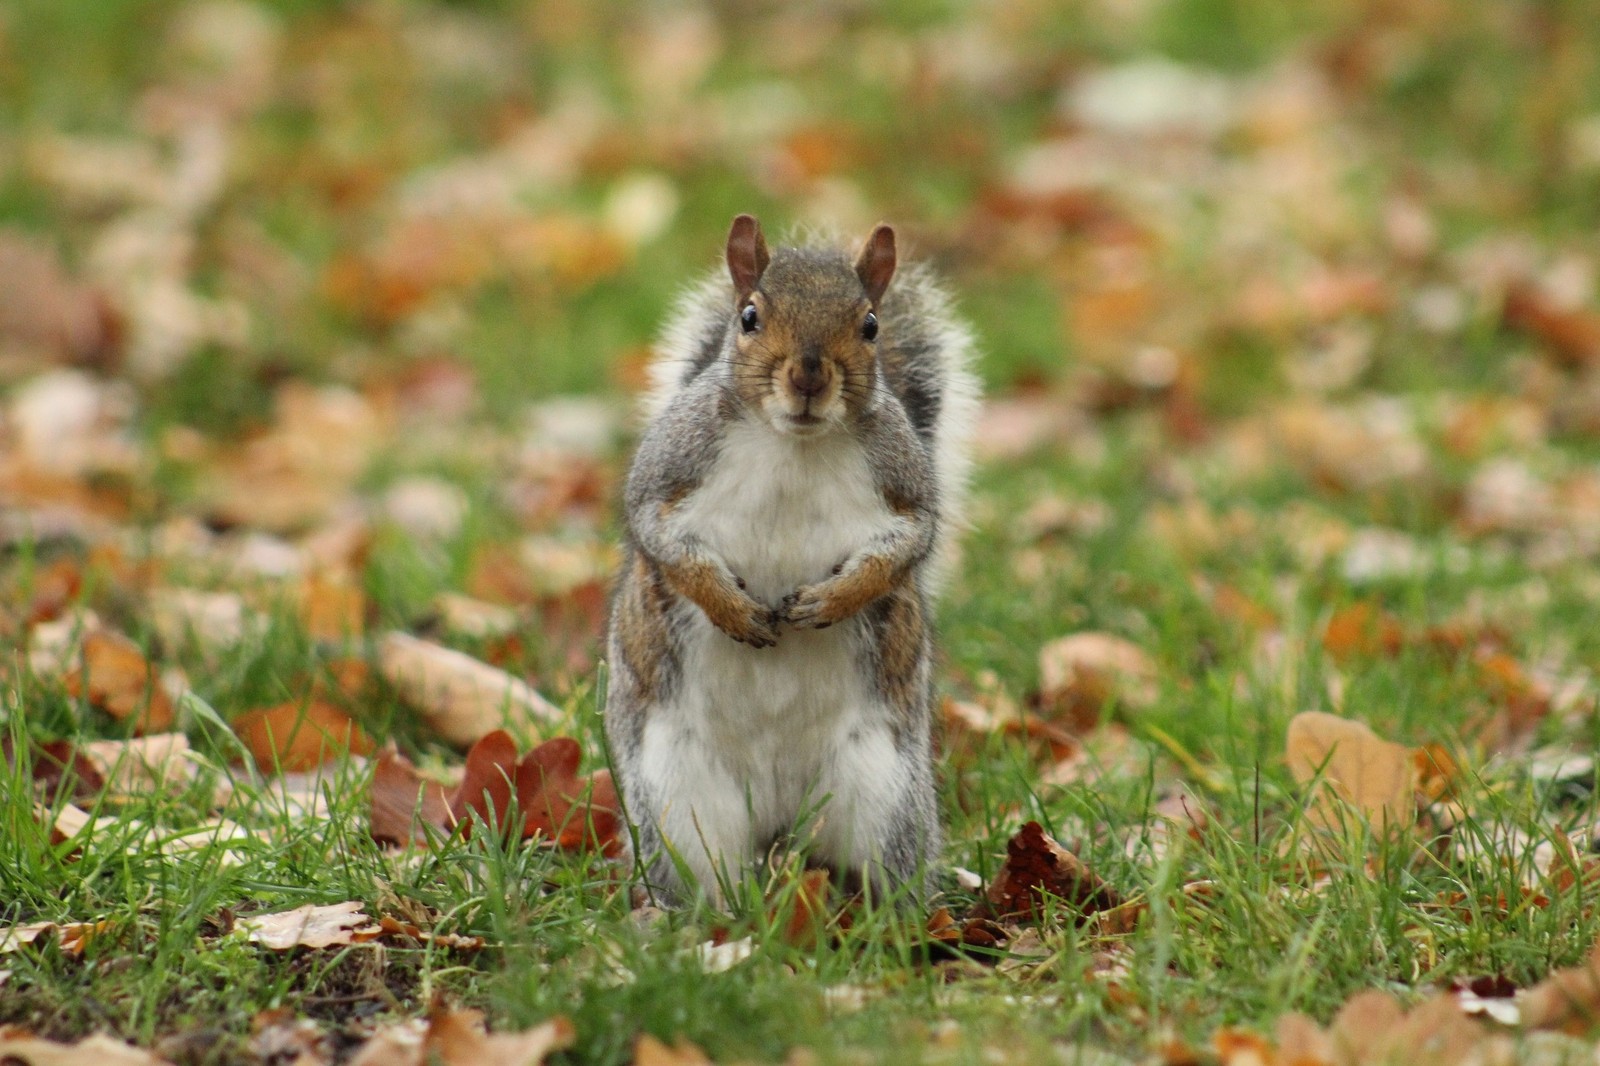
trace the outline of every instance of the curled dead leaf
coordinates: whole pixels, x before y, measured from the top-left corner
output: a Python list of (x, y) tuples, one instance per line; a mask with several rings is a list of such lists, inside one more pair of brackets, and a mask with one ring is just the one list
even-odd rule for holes
[(1038, 822), (1029, 821), (1007, 842), (1007, 856), (984, 895), (994, 912), (1003, 917), (1035, 920), (1043, 915), (1046, 896), (1061, 900), (1085, 916), (1115, 907), (1122, 901), (1119, 893), (1046, 833)]
[(379, 669), (384, 678), (424, 715), (430, 726), (451, 743), (469, 745), (496, 729), (508, 728), (519, 731), (534, 723), (549, 725), (563, 721), (565, 714), (522, 680), (463, 653), (397, 631), (384, 634), (379, 643)]

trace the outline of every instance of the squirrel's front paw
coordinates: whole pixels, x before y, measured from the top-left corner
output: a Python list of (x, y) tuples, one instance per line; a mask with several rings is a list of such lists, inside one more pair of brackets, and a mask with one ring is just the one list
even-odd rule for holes
[(736, 641), (758, 648), (770, 647), (777, 643), (778, 633), (779, 612), (747, 596), (740, 596), (741, 601), (730, 605), (730, 609), (712, 620), (725, 634)]
[(784, 598), (781, 609), (781, 616), (783, 621), (797, 628), (825, 629), (837, 619), (830, 597), (826, 595), (821, 585), (801, 586)]

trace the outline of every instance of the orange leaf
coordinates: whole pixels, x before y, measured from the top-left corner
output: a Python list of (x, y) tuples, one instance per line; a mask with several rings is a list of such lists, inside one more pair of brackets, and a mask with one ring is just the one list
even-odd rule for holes
[(1330, 619), (1323, 635), (1323, 647), (1331, 657), (1341, 661), (1360, 655), (1397, 655), (1405, 644), (1405, 634), (1398, 621), (1389, 613), (1381, 610), (1369, 601), (1360, 601), (1338, 611)]
[(265, 769), (276, 768), (284, 772), (300, 772), (310, 770), (344, 754), (369, 755), (373, 749), (372, 741), (351, 718), (332, 704), (318, 698), (308, 702), (292, 701), (249, 712), (234, 721), (233, 727), (259, 766)]
[(135, 731), (139, 733), (160, 732), (171, 728), (175, 716), (171, 700), (157, 682), (153, 668), (135, 643), (122, 634), (101, 630), (89, 634), (83, 641), (82, 664), (67, 675), (65, 682), (68, 693), (77, 698), (87, 698), (90, 703), (119, 719), (135, 718)]

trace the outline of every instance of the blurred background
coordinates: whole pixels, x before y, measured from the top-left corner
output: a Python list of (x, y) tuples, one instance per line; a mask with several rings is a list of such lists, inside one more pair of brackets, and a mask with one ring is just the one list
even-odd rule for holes
[[(1600, 542), (1591, 456), (1600, 427), (1600, 321), (1594, 310), (1600, 179), (1600, 18), (1593, 4), (1552, 0), (994, 0), (986, 3), (254, 2), (247, 0), (12, 0), (0, 10), (0, 481), (13, 536), (115, 523), (155, 530), (169, 547), (259, 532), (238, 555), (259, 572), (353, 560), (382, 612), (409, 618), (443, 586), (501, 599), (592, 584), (608, 565), (603, 546), (572, 547), (572, 529), (606, 522), (628, 407), (655, 328), (676, 292), (715, 262), (731, 215), (756, 211), (774, 233), (802, 224), (858, 232), (883, 218), (944, 271), (979, 333), (992, 405), (980, 442), (986, 458), (1012, 461), (1050, 449), (1080, 467), (1136, 441), (1143, 503), (1195, 488), (1148, 458), (1186, 454), (1252, 483), (1257, 502), (1319, 492), (1350, 517), (1416, 532), (1442, 527), (1526, 536), (1555, 561), (1591, 556)], [(445, 562), (377, 553), (387, 572), (375, 576), (335, 533), (354, 500), (410, 539), (443, 538)], [(528, 531), (559, 535), (513, 564), (486, 548)], [(1227, 538), (1177, 507), (1182, 552)], [(1039, 527), (1106, 524), (1071, 507)], [(1384, 566), (1406, 545), (1390, 538), (1370, 549)]]

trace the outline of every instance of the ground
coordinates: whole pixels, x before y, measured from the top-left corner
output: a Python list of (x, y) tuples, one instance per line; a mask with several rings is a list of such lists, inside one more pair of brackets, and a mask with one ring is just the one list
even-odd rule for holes
[[(1596, 554), (1600, 554), (1599, 19), (1587, 3), (1106, 0), (862, 6), (21, 0), (0, 11), (0, 695), (7, 753), (0, 827), (0, 1054), (32, 1061), (18, 1040), (108, 1034), (174, 1062), (344, 1059), (408, 1019), (431, 1018), (430, 1052), (451, 1061), (450, 1024), (510, 1035), (558, 1018), (556, 1061), (623, 1062), (702, 1049), (715, 1061), (1390, 1061), (1585, 1057), (1600, 981), (1581, 968), (1595, 941)], [(598, 636), (647, 345), (677, 292), (711, 267), (736, 211), (759, 213), (770, 234), (808, 226), (863, 235), (880, 219), (941, 272), (980, 340), (986, 404), (964, 549), (939, 606), (945, 892), (927, 908), (851, 908), (782, 860), (723, 910), (636, 910), (605, 801)], [(319, 946), (268, 943), (263, 916), (353, 901)], [(537, 747), (517, 811), (539, 815), (509, 842), (487, 826), (510, 809), (481, 789)], [(1043, 894), (997, 890), (1032, 862), (1060, 873)]]

